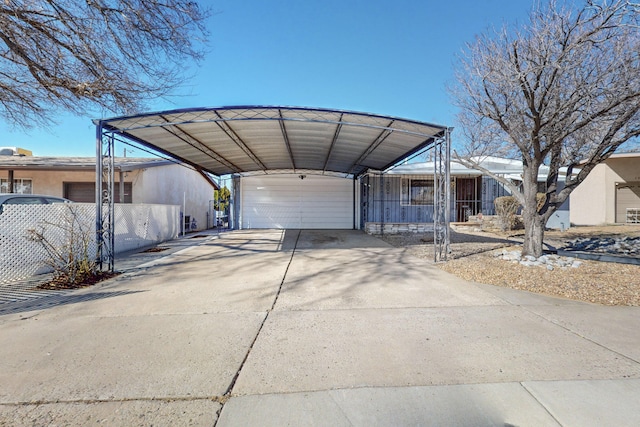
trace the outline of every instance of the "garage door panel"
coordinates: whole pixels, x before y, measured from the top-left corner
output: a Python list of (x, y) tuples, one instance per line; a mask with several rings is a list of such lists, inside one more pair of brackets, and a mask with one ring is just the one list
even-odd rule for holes
[(257, 204), (249, 208), (245, 228), (255, 228), (253, 229), (270, 228), (284, 229), (291, 228), (300, 228), (300, 220), (299, 215), (294, 212), (290, 209), (283, 207), (279, 208), (269, 204)]
[[(628, 183), (616, 183), (616, 223), (634, 222), (637, 221), (636, 209), (640, 209), (640, 182), (632, 182)], [(631, 219), (627, 214), (629, 208), (634, 210), (631, 214)]]
[(353, 227), (353, 183), (348, 179), (324, 176), (308, 175), (302, 180), (296, 175), (245, 177), (242, 182), (242, 228), (305, 228), (309, 229), (330, 228), (349, 229)]
[(292, 195), (286, 192), (265, 191), (261, 191), (255, 193), (253, 200), (248, 200), (249, 205), (253, 202), (258, 203), (269, 203), (274, 200), (278, 200), (282, 204), (289, 204), (297, 207), (300, 201), (299, 195)]

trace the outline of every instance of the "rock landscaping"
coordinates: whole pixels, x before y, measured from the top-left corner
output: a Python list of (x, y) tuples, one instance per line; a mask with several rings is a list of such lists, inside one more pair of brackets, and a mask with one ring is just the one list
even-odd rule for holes
[[(513, 234), (469, 231), (471, 232), (452, 232), (450, 261), (436, 264), (440, 268), (466, 280), (600, 304), (613, 305), (640, 306), (640, 265), (625, 264), (578, 259), (572, 256), (546, 255), (537, 259), (533, 257), (528, 258), (521, 255), (521, 235)], [(551, 247), (582, 252), (608, 251), (605, 257), (622, 256), (634, 259), (639, 258), (638, 245), (640, 238), (640, 225), (617, 225), (597, 227), (575, 227), (565, 231), (546, 231), (545, 243)], [(433, 235), (427, 234), (411, 234), (381, 236), (385, 241), (404, 250), (406, 254), (422, 258), (427, 262), (433, 262)]]
[(543, 267), (552, 272), (556, 268), (560, 268), (564, 269), (569, 268), (577, 268), (584, 264), (583, 262), (574, 258), (555, 255), (544, 255), (538, 258), (528, 255), (523, 257), (520, 250), (510, 250), (503, 249), (498, 251), (494, 251), (493, 254), (496, 258), (529, 267)]
[(569, 243), (563, 248), (568, 251), (576, 251), (601, 253), (631, 256), (640, 256), (640, 237), (624, 237), (617, 236), (613, 237), (591, 237), (579, 238)]
[[(617, 255), (636, 257), (640, 256), (640, 237), (626, 237), (615, 236), (613, 237), (588, 237), (578, 238), (568, 242), (561, 248), (563, 253), (577, 252), (586, 253)], [(529, 267), (543, 267), (550, 271), (556, 268), (566, 269), (567, 268), (577, 268), (585, 263), (571, 256), (563, 256), (552, 254), (544, 255), (538, 258), (528, 255), (523, 257), (520, 250), (510, 250), (503, 249), (492, 252), (496, 258)]]

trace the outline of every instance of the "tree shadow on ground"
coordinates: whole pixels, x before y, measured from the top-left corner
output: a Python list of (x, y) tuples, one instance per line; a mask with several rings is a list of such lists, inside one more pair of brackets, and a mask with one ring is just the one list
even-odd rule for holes
[[(520, 244), (518, 240), (511, 239), (510, 236), (501, 236), (492, 234), (456, 232), (452, 230), (450, 233), (450, 252), (446, 258), (453, 259), (464, 257), (505, 247)], [(390, 235), (381, 236), (382, 239), (393, 246), (406, 249), (409, 254), (426, 259), (433, 259), (434, 253), (434, 238), (433, 233), (406, 234)]]
[(117, 291), (103, 292), (75, 293), (71, 290), (70, 293), (58, 293), (53, 295), (45, 291), (42, 296), (21, 301), (0, 305), (0, 315), (16, 314), (25, 312), (42, 310), (60, 306), (120, 296), (142, 292), (145, 291)]

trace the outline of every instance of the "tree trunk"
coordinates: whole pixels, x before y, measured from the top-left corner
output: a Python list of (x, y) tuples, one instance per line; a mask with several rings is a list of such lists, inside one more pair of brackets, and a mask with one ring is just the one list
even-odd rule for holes
[(525, 209), (523, 212), (523, 219), (525, 230), (523, 247), (522, 252), (523, 255), (531, 255), (537, 258), (541, 256), (543, 252), (544, 224), (544, 218), (537, 214), (534, 204), (533, 209)]
[(525, 230), (522, 254), (537, 257), (542, 255), (543, 248), (544, 228), (545, 224), (544, 217), (538, 213), (536, 196), (537, 192), (537, 180), (539, 165), (535, 164), (527, 164), (525, 161), (523, 173), (523, 193), (524, 199), (522, 216)]

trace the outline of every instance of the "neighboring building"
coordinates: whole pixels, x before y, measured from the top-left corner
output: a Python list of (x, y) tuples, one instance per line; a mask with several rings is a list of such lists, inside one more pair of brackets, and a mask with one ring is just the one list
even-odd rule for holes
[[(195, 229), (203, 229), (213, 224), (211, 203), (217, 185), (211, 179), (190, 168), (171, 161), (149, 158), (133, 158), (121, 157), (115, 159), (115, 176), (114, 197), (115, 203), (158, 204), (179, 205), (186, 224), (195, 224)], [(13, 179), (14, 193), (41, 194), (64, 197), (77, 202), (95, 203), (96, 166), (94, 157), (41, 157), (10, 155), (0, 155), (0, 192), (8, 192), (9, 182)]]
[(619, 223), (633, 223), (640, 224), (640, 152), (614, 154), (603, 163), (596, 166), (587, 177), (572, 193), (570, 197), (572, 207), (570, 217), (572, 225), (597, 225)]
[[(365, 229), (379, 229), (379, 223), (390, 224), (433, 223), (434, 179), (434, 166), (432, 162), (412, 163), (401, 165), (384, 174), (372, 172), (362, 177), (361, 197), (362, 201), (361, 227)], [(477, 170), (468, 168), (453, 160), (450, 165), (451, 185), (451, 200), (450, 221), (455, 222), (467, 222), (472, 215), (495, 215), (494, 201), (497, 197), (509, 195), (510, 191), (501, 183)], [(519, 185), (522, 180), (522, 161), (492, 157), (487, 157), (481, 163), (482, 167)], [(569, 228), (569, 200), (548, 220), (548, 228)], [(544, 191), (545, 182), (548, 169), (543, 166), (538, 177), (540, 191)]]
[[(377, 171), (369, 171), (356, 180), (310, 173), (288, 174), (275, 174), (237, 177), (234, 181), (235, 197), (237, 201), (236, 223), (239, 228), (322, 228), (345, 229), (358, 228), (373, 233), (379, 232), (383, 225), (385, 230), (428, 229), (433, 222), (434, 196), (433, 162), (404, 164), (384, 173)], [(467, 168), (456, 162), (452, 162), (450, 167), (451, 183), (451, 200), (450, 221), (455, 222), (467, 222), (469, 217), (481, 213), (486, 216), (495, 215), (494, 201), (497, 197), (509, 195), (510, 191), (501, 183), (477, 170)], [(515, 160), (490, 157), (482, 161), (482, 166), (494, 173), (503, 176), (518, 185), (522, 179), (522, 163)], [(552, 217), (546, 225), (550, 228), (569, 228), (569, 200)], [(539, 180), (540, 191), (544, 190), (547, 170), (543, 166)], [(400, 228), (393, 224), (404, 224)]]
[(31, 151), (17, 147), (0, 147), (0, 156), (31, 156), (33, 155)]

